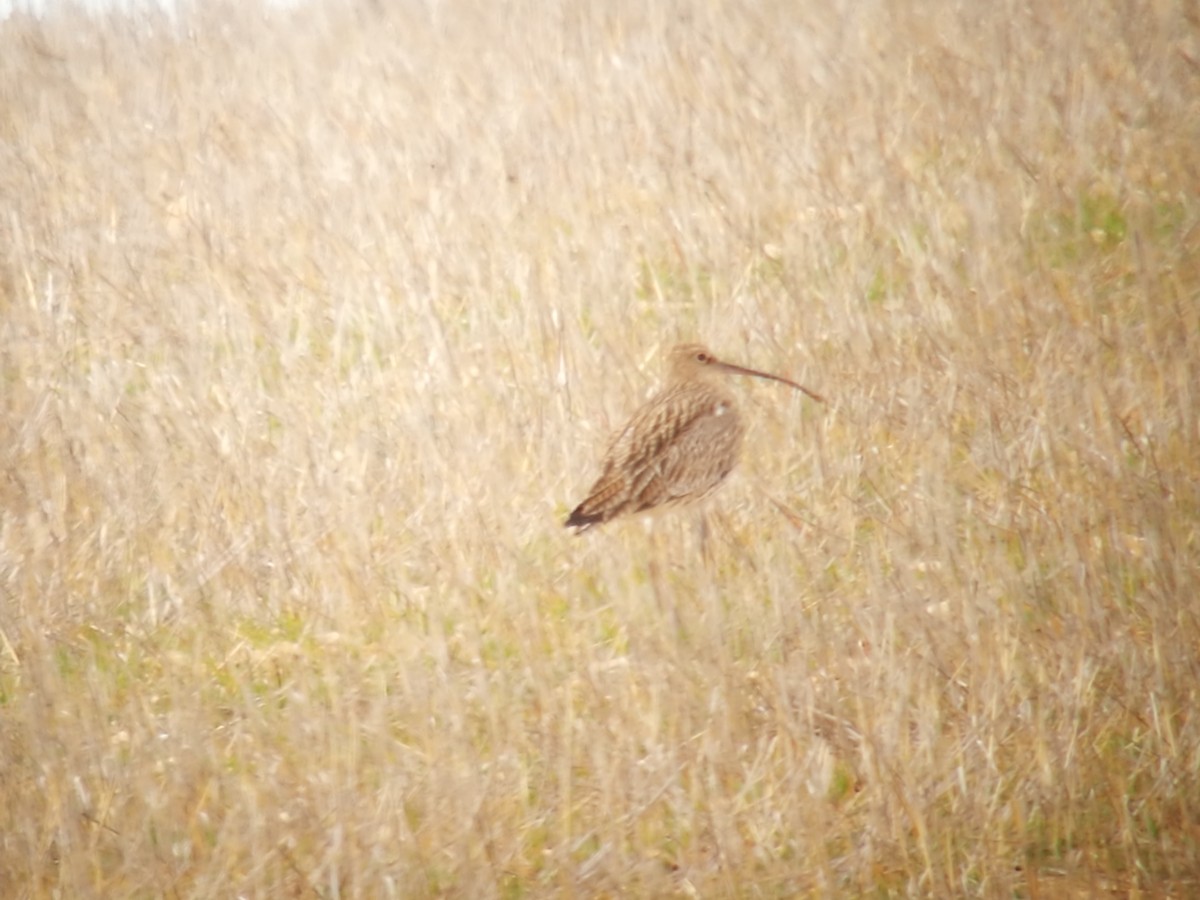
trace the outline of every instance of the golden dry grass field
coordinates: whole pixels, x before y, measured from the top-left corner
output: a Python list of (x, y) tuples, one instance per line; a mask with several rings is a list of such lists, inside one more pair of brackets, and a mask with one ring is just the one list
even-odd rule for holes
[[(444, 2), (268, 7), (210, 4), (178, 16), (15, 16), (0, 24), (0, 887), (3, 897), (1189, 897), (1200, 893), (1200, 13), (1195, 2), (731, 2)], [(821, 406), (771, 382), (731, 380), (751, 428), (739, 470), (706, 505), (710, 539), (700, 547), (695, 508), (613, 523), (573, 538), (561, 522), (593, 480), (607, 437), (659, 382), (664, 347), (697, 338), (731, 360), (791, 376), (827, 397)]]

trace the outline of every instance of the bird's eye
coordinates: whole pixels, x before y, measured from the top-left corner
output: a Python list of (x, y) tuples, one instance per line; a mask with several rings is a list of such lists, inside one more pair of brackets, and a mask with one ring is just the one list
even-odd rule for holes
[(710, 362), (710, 358), (709, 354), (703, 351), (699, 351), (696, 355), (696, 360), (701, 363), (706, 363)]

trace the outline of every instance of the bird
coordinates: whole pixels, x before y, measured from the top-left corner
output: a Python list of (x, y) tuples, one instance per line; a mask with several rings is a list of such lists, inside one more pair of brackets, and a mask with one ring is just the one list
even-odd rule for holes
[(601, 465), (601, 473), (582, 502), (570, 514), (563, 525), (578, 534), (615, 518), (705, 498), (725, 480), (737, 462), (745, 427), (732, 394), (717, 379), (718, 374), (738, 374), (777, 381), (797, 389), (815, 401), (824, 402), (822, 396), (787, 378), (720, 360), (703, 344), (682, 342), (668, 352), (667, 382), (661, 391), (646, 402), (613, 437)]

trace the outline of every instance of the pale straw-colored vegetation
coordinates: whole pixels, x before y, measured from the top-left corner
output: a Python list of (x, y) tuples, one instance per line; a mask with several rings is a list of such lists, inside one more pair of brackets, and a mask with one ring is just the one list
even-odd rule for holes
[[(1163, 2), (494, 3), (448, 0), (263, 9), (239, 3), (179, 15), (13, 17), (0, 24), (0, 887), (4, 897), (1197, 896), (1200, 855), (1200, 27), (1195, 4)], [(709, 558), (700, 553), (691, 510), (613, 523), (574, 539), (561, 522), (594, 478), (606, 437), (657, 384), (663, 347), (698, 338), (729, 359), (790, 376), (826, 396), (824, 407), (770, 383), (732, 382), (751, 425), (741, 467), (710, 502)]]

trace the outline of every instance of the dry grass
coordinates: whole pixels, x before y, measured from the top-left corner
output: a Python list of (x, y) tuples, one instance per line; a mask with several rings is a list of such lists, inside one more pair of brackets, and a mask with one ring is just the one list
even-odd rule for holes
[[(732, 3), (446, 3), (267, 11), (213, 6), (179, 20), (15, 17), (0, 26), (0, 885), (10, 897), (453, 896), (1196, 896), (1200, 876), (1200, 21), (1177, 3)], [(823, 409), (765, 384), (738, 383), (753, 429), (741, 470), (717, 496), (714, 559), (703, 562), (686, 512), (571, 538), (560, 521), (591, 480), (606, 434), (655, 383), (661, 345), (697, 336), (730, 358), (792, 375), (832, 400)]]

